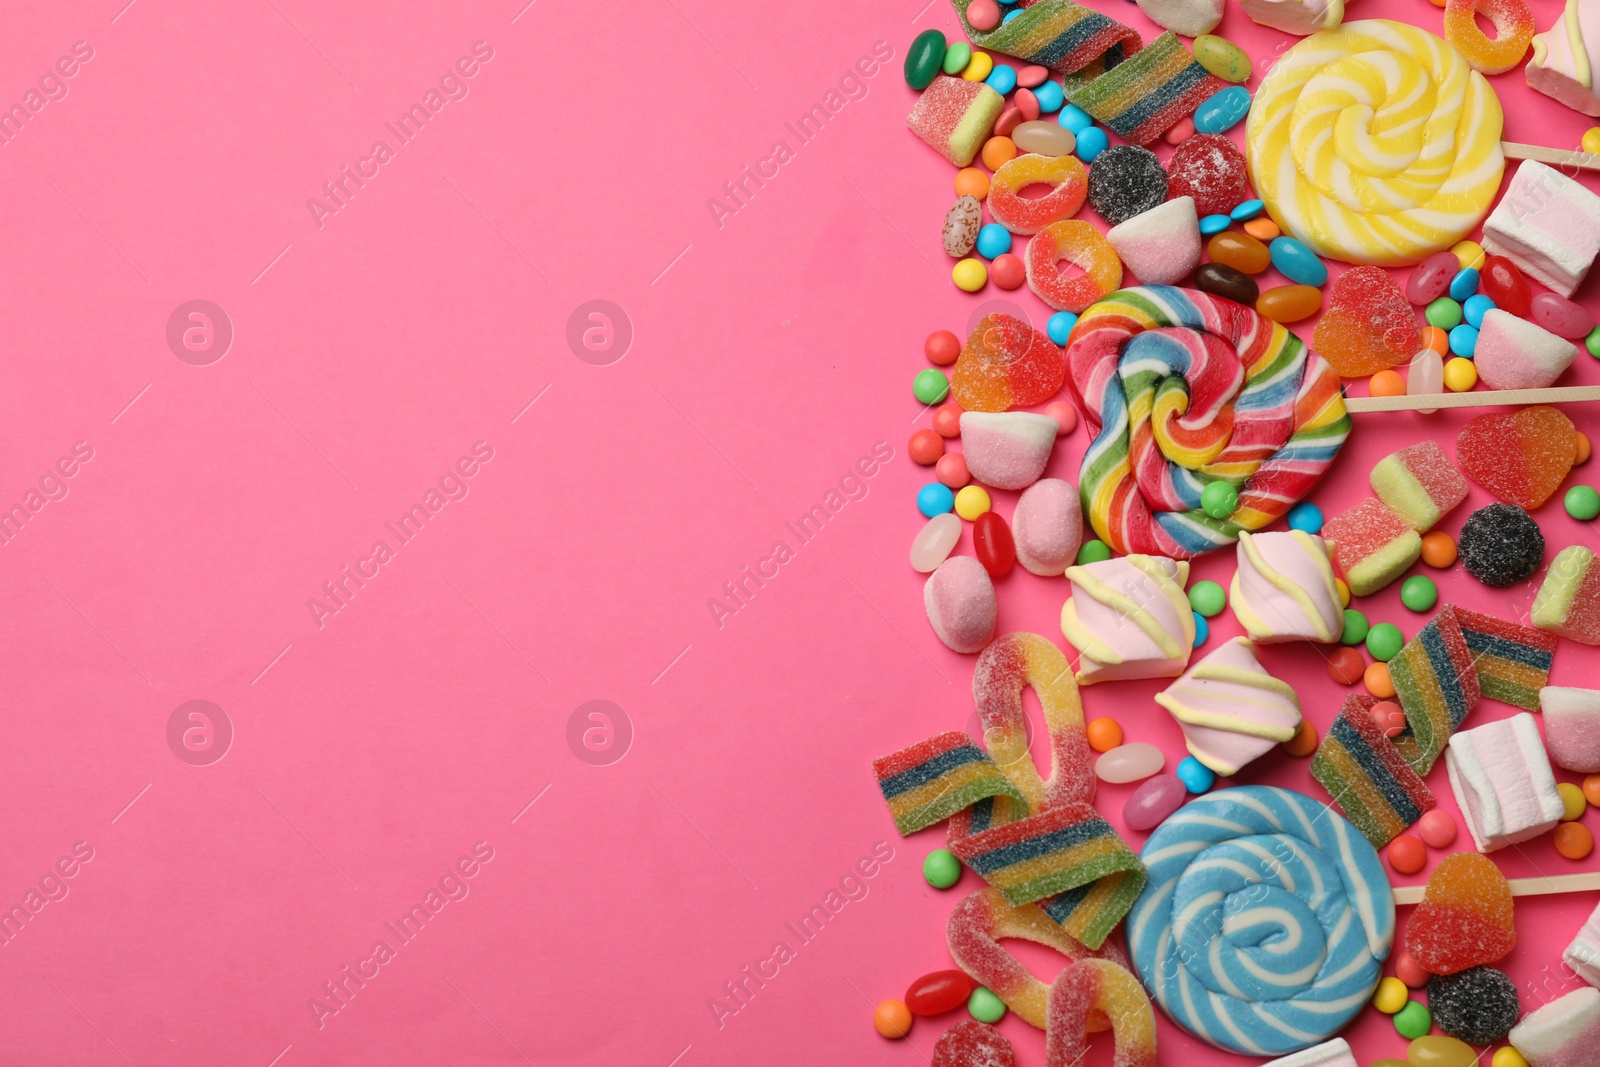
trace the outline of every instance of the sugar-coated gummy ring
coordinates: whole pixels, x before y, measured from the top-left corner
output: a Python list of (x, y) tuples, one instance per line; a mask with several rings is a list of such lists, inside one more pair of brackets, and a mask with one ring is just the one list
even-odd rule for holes
[[(988, 199), (989, 210), (995, 221), (1016, 234), (1035, 234), (1051, 223), (1071, 217), (1082, 207), (1087, 195), (1087, 171), (1082, 162), (1070, 155), (1053, 157), (1027, 153), (1001, 164), (992, 177)], [(1052, 185), (1052, 191), (1041, 198), (1025, 199), (1020, 196), (1021, 190), (1033, 184)]]
[(1272, 786), (1238, 786), (1192, 800), (1153, 832), (1140, 855), (1150, 871), (1147, 886), (1128, 917), (1126, 931), (1135, 970), (1168, 1017), (1196, 1036), (1226, 1051), (1255, 1056), (1281, 1056), (1327, 1040), (1364, 1009), (1380, 979), (1394, 937), (1394, 903), (1385, 869), (1375, 850), (1348, 821), (1309, 796)]
[[(1048, 225), (1030, 239), (1026, 253), (1026, 270), (1029, 287), (1047, 304), (1060, 310), (1081, 313), (1117, 288), (1122, 282), (1122, 264), (1114, 249), (1101, 231), (1090, 223), (1079, 220), (1065, 220)], [(1058, 264), (1064, 260), (1080, 268), (1084, 273), (1068, 278), (1061, 273)]]
[[(1261, 529), (1281, 517), (1319, 481), (1342, 447), (1351, 427), (1337, 373), (1288, 330), (1242, 305), (1198, 291), (1168, 287), (1136, 287), (1115, 292), (1082, 313), (1066, 352), (1068, 384), (1095, 437), (1081, 461), (1080, 491), (1095, 534), (1117, 551), (1187, 559), (1236, 541), (1240, 531)], [(1236, 486), (1240, 501), (1231, 515), (1219, 519), (1207, 514), (1200, 501), (1206, 485), (1219, 479)]]
[[(1535, 33), (1534, 16), (1526, 0), (1446, 0), (1444, 20), (1444, 35), (1478, 71), (1491, 75), (1504, 73), (1517, 65), (1526, 53)], [(1476, 16), (1480, 14), (1495, 26), (1496, 36), (1490, 39), (1477, 24)]]

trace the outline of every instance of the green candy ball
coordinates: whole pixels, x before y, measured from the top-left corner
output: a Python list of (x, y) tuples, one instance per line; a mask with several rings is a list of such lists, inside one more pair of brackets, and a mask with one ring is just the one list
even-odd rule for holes
[[(1403, 605), (1412, 611), (1423, 612), (1433, 609), (1438, 599), (1438, 590), (1436, 584), (1429, 578), (1423, 575), (1413, 575), (1405, 580), (1401, 589), (1401, 600)], [(1600, 496), (1596, 497), (1596, 508), (1600, 511)]]
[(967, 42), (959, 41), (949, 45), (943, 59), (942, 67), (946, 74), (958, 75), (966, 68), (970, 61), (972, 54), (971, 46)]
[(1425, 311), (1425, 318), (1430, 325), (1447, 331), (1461, 324), (1463, 320), (1463, 310), (1461, 304), (1446, 296), (1437, 299), (1428, 305)]
[(986, 987), (978, 986), (972, 992), (968, 1001), (968, 1011), (978, 1021), (988, 1023), (997, 1023), (1005, 1016), (1007, 1009), (1002, 1000)]
[(1188, 597), (1194, 611), (1207, 618), (1215, 617), (1226, 607), (1227, 599), (1226, 594), (1218, 583), (1207, 579), (1194, 584), (1188, 591)]
[(1432, 1024), (1431, 1014), (1426, 1006), (1416, 1001), (1409, 1001), (1393, 1018), (1395, 1028), (1400, 1035), (1409, 1039), (1420, 1038), (1428, 1033)]
[(1081, 566), (1110, 559), (1112, 554), (1110, 547), (1100, 540), (1092, 539), (1081, 544), (1076, 559), (1076, 563)]
[(1600, 513), (1600, 492), (1591, 486), (1582, 485), (1571, 488), (1566, 494), (1564, 500), (1565, 509), (1572, 518), (1584, 521), (1595, 519)]
[(1367, 650), (1376, 660), (1386, 662), (1390, 660), (1400, 652), (1405, 643), (1404, 633), (1392, 623), (1379, 623), (1371, 627), (1367, 634), (1365, 643)]
[(946, 889), (956, 884), (962, 873), (961, 863), (951, 851), (944, 849), (936, 849), (925, 858), (923, 869), (924, 878), (932, 887)]
[(1362, 643), (1367, 637), (1369, 630), (1369, 622), (1363, 613), (1353, 608), (1345, 608), (1344, 613), (1344, 628), (1340, 639), (1342, 644), (1354, 646)]
[(942, 371), (932, 368), (928, 368), (916, 373), (913, 384), (913, 394), (918, 401), (926, 405), (942, 403), (949, 394), (949, 381)]
[(1600, 325), (1589, 333), (1585, 339), (1585, 346), (1588, 352), (1595, 358), (1600, 359)]
[(1201, 495), (1201, 505), (1206, 514), (1215, 519), (1225, 519), (1232, 515), (1238, 504), (1239, 497), (1236, 489), (1226, 482), (1214, 481), (1207, 485)]

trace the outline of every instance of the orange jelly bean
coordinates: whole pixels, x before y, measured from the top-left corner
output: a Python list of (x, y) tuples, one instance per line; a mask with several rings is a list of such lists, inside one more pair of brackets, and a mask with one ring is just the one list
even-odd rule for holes
[(1373, 374), (1369, 381), (1369, 394), (1374, 397), (1395, 396), (1404, 396), (1407, 391), (1407, 385), (1405, 379), (1398, 373), (1392, 370), (1383, 370)]
[(970, 195), (980, 200), (986, 199), (990, 185), (990, 179), (984, 171), (975, 167), (969, 167), (958, 171), (955, 178), (954, 189), (957, 195)]
[(1316, 313), (1322, 306), (1322, 293), (1318, 288), (1307, 285), (1287, 285), (1273, 288), (1261, 293), (1256, 302), (1256, 311), (1265, 317), (1280, 323), (1291, 323), (1300, 321)]
[(1458, 549), (1456, 543), (1449, 534), (1442, 531), (1434, 531), (1422, 536), (1421, 558), (1428, 566), (1440, 569), (1446, 568), (1454, 564), (1458, 556)]
[(1576, 451), (1574, 465), (1580, 465), (1588, 461), (1592, 453), (1592, 446), (1588, 437), (1580, 431), (1576, 433)]
[(1208, 243), (1207, 252), (1212, 261), (1238, 270), (1247, 275), (1255, 275), (1265, 271), (1272, 261), (1269, 248), (1259, 240), (1246, 234), (1229, 231), (1223, 231), (1213, 236)]
[(1380, 700), (1387, 700), (1396, 696), (1396, 690), (1387, 664), (1383, 662), (1375, 662), (1367, 667), (1364, 673), (1363, 682), (1369, 693)]
[(1422, 343), (1424, 348), (1429, 349), (1443, 356), (1449, 354), (1449, 340), (1447, 331), (1437, 327), (1429, 326), (1422, 330)]
[(1281, 229), (1269, 218), (1257, 218), (1245, 222), (1243, 226), (1244, 232), (1260, 241), (1268, 242), (1281, 235)]
[(1291, 756), (1302, 757), (1310, 756), (1318, 748), (1319, 738), (1317, 728), (1307, 720), (1303, 720), (1295, 736), (1282, 746)]
[(1589, 829), (1580, 822), (1567, 822), (1558, 826), (1553, 835), (1556, 849), (1563, 857), (1573, 860), (1580, 860), (1589, 856), (1594, 848), (1594, 838)]
[(1018, 153), (1015, 143), (1008, 137), (1001, 136), (990, 138), (983, 146), (981, 155), (984, 165), (991, 170), (995, 170), (1005, 163), (1016, 157)]

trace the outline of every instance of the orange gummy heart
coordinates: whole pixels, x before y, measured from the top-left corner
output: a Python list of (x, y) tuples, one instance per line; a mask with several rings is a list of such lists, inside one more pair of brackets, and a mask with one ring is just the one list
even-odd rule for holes
[(1416, 908), (1406, 928), (1406, 949), (1418, 965), (1433, 974), (1453, 974), (1468, 968), (1493, 963), (1506, 956), (1515, 947), (1516, 937), (1513, 921), (1513, 900), (1508, 882), (1493, 861), (1478, 853), (1458, 853), (1443, 860), (1429, 877), (1423, 902)]
[(998, 412), (1042, 403), (1059, 392), (1066, 372), (1061, 350), (1029, 323), (1005, 313), (991, 313), (979, 322), (964, 346), (954, 368), (951, 381), (951, 396), (965, 411)]
[(1510, 413), (1488, 413), (1472, 420), (1462, 429), (1456, 443), (1456, 461), (1463, 473), (1503, 501), (1531, 510), (1543, 504), (1561, 485), (1575, 462), (1577, 443), (1574, 425), (1565, 414), (1549, 406), (1537, 406)]
[(1408, 361), (1423, 347), (1415, 310), (1388, 272), (1375, 266), (1358, 266), (1346, 271), (1330, 287), (1326, 309), (1314, 330), (1313, 347), (1343, 378), (1366, 376)]

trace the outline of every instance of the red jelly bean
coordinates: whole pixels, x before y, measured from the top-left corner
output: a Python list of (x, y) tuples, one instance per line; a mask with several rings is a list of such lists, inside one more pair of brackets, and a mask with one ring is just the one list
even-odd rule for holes
[(1532, 322), (1558, 336), (1570, 339), (1584, 338), (1594, 327), (1594, 319), (1588, 311), (1572, 301), (1552, 292), (1542, 292), (1530, 300)]
[(975, 555), (992, 578), (1002, 577), (1011, 571), (1016, 557), (1014, 539), (1006, 521), (996, 512), (991, 510), (980, 515), (974, 523), (973, 538)]
[(930, 973), (916, 980), (909, 986), (903, 1000), (913, 1015), (931, 1016), (943, 1013), (966, 1003), (974, 986), (970, 977), (960, 970), (952, 969)]
[(1491, 298), (1497, 307), (1515, 316), (1528, 317), (1532, 296), (1530, 287), (1521, 272), (1510, 259), (1497, 255), (1488, 255), (1480, 276), (1480, 291)]
[(1406, 298), (1413, 305), (1424, 306), (1446, 293), (1451, 281), (1460, 270), (1460, 263), (1452, 252), (1445, 251), (1429, 256), (1414, 268), (1405, 287)]

